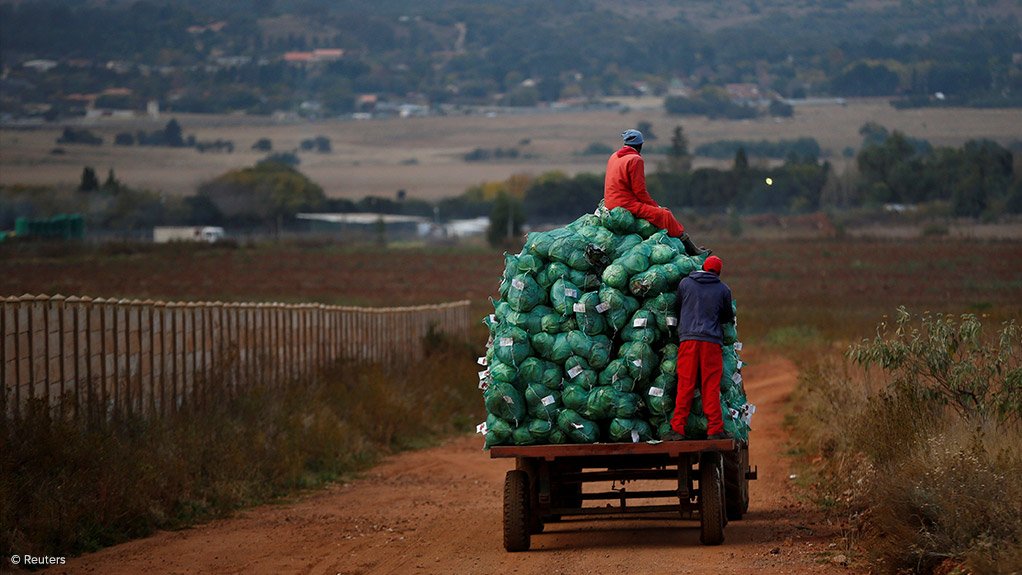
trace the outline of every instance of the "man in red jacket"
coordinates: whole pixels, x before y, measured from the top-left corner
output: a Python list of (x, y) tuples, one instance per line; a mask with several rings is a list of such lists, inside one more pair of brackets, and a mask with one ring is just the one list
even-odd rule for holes
[(658, 228), (666, 230), (670, 236), (680, 238), (685, 246), (687, 255), (698, 255), (703, 252), (693, 244), (681, 224), (668, 209), (659, 205), (647, 192), (644, 172), (644, 161), (640, 153), (644, 139), (641, 131), (630, 129), (621, 134), (625, 145), (609, 157), (605, 178), (604, 205), (608, 210), (618, 207), (623, 207), (637, 217), (647, 220)]
[(679, 348), (677, 362), (677, 384), (676, 403), (671, 422), (671, 431), (667, 432), (662, 439), (668, 441), (685, 439), (685, 425), (689, 415), (696, 385), (700, 386), (703, 410), (708, 420), (708, 439), (723, 439), (731, 437), (724, 431), (720, 395), (720, 383), (723, 371), (722, 347), (723, 343), (722, 324), (734, 322), (731, 289), (719, 279), (722, 268), (722, 260), (716, 256), (710, 256), (705, 261), (702, 269), (691, 273), (679, 283), (677, 290)]

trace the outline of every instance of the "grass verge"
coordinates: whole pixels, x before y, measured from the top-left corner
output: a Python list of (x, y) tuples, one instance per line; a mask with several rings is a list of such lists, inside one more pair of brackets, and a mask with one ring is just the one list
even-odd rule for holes
[(802, 370), (792, 424), (801, 460), (799, 474), (811, 478), (807, 483), (818, 503), (849, 526), (849, 536), (857, 541), (861, 561), (870, 563), (877, 573), (1022, 573), (1022, 455), (1022, 418), (1018, 403), (1022, 388), (1022, 344), (1018, 331), (1006, 325), (999, 333), (983, 336), (973, 318), (922, 317), (917, 320), (902, 316), (895, 331), (878, 330), (878, 338), (856, 345), (849, 355), (827, 354)]
[(53, 418), (45, 406), (31, 406), (19, 420), (0, 420), (0, 554), (75, 555), (164, 529), (174, 529), (228, 514), (234, 509), (269, 501), (341, 478), (370, 465), (383, 455), (427, 444), (456, 430), (470, 429), (483, 412), (474, 383), (473, 351), (467, 345), (431, 335), (423, 340), (427, 357), (417, 365), (402, 367), (338, 363), (311, 380), (278, 387), (255, 384), (244, 394), (211, 402), (205, 407), (189, 407), (165, 419), (117, 418), (70, 421)]

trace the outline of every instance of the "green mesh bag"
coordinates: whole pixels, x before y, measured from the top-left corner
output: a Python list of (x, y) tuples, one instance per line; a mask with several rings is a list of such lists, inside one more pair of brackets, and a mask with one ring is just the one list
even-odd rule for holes
[(618, 242), (614, 251), (611, 255), (615, 260), (621, 257), (643, 242), (641, 236), (634, 234), (630, 234), (621, 238)]
[(664, 243), (656, 243), (651, 247), (650, 258), (651, 264), (658, 265), (666, 264), (672, 261), (678, 253), (673, 247)]
[(611, 263), (620, 265), (630, 276), (647, 270), (650, 266), (649, 255), (651, 249), (649, 245), (641, 243), (626, 252)]
[(574, 330), (567, 333), (567, 340), (573, 353), (585, 359), (594, 370), (601, 370), (606, 367), (610, 360), (610, 356), (612, 348), (612, 342), (607, 336), (603, 335), (590, 336), (578, 330)]
[(541, 331), (551, 334), (564, 333), (578, 328), (573, 315), (562, 315), (555, 312), (545, 315), (541, 320)]
[(561, 262), (576, 270), (583, 271), (589, 271), (592, 265), (586, 257), (586, 247), (588, 244), (585, 239), (577, 235), (572, 235), (555, 240), (551, 246), (550, 251), (550, 259)]
[(581, 216), (566, 226), (569, 229), (577, 233), (578, 229), (584, 226), (597, 226), (601, 225), (600, 218), (594, 214), (588, 213)]
[(641, 414), (644, 404), (642, 397), (635, 393), (620, 391), (612, 388), (614, 393), (613, 398), (613, 409), (612, 413), (613, 417), (622, 418), (632, 418), (637, 417)]
[(736, 327), (734, 323), (727, 323), (721, 325), (723, 333), (723, 344), (726, 346), (730, 346), (737, 342), (737, 332)]
[(627, 324), (632, 315), (640, 308), (639, 302), (634, 298), (615, 288), (604, 286), (599, 291), (601, 303), (605, 304), (608, 308), (605, 314), (610, 329), (616, 332), (622, 330)]
[(536, 275), (536, 282), (542, 287), (548, 289), (559, 279), (569, 277), (570, 269), (567, 265), (560, 262), (550, 262), (539, 271)]
[(623, 235), (632, 233), (635, 227), (636, 219), (634, 215), (624, 207), (616, 207), (610, 210), (601, 210), (601, 223), (605, 228), (614, 233)]
[(518, 274), (512, 278), (510, 287), (507, 293), (506, 299), (508, 303), (514, 311), (523, 312), (528, 312), (538, 305), (545, 303), (547, 300), (547, 292), (528, 274)]
[(522, 422), (527, 412), (527, 407), (523, 394), (509, 384), (502, 383), (494, 381), (483, 393), (485, 405), (487, 412), (509, 422), (518, 423)]
[(563, 406), (561, 399), (561, 393), (556, 390), (552, 390), (542, 385), (536, 384), (532, 384), (527, 387), (524, 396), (527, 407), (527, 411), (528, 415), (534, 418), (548, 420), (556, 420), (557, 415)]
[(580, 385), (572, 384), (567, 384), (563, 389), (561, 395), (561, 400), (564, 408), (580, 412), (584, 410), (588, 400), (589, 390)]
[(673, 289), (657, 295), (654, 299), (649, 299), (643, 304), (643, 308), (653, 312), (656, 320), (657, 328), (662, 334), (671, 334), (677, 325), (676, 293)]
[(674, 411), (676, 387), (677, 382), (676, 378), (665, 374), (660, 374), (654, 381), (647, 390), (645, 394), (646, 400), (646, 404), (651, 414), (658, 416), (669, 418)]
[(658, 368), (659, 362), (651, 347), (646, 343), (639, 341), (623, 343), (619, 350), (619, 356), (625, 359), (631, 376), (639, 383), (648, 381), (651, 376)]
[(660, 368), (661, 373), (672, 377), (676, 377), (677, 369), (677, 364), (678, 346), (675, 344), (667, 344), (660, 349), (658, 354), (661, 359)]
[(504, 326), (499, 329), (493, 343), (495, 357), (501, 362), (512, 366), (516, 368), (528, 357), (533, 354), (528, 333), (521, 329), (511, 326)]
[(597, 387), (590, 390), (585, 410), (581, 412), (584, 417), (593, 420), (603, 420), (613, 418), (615, 411), (615, 402), (617, 391), (610, 387)]
[(661, 230), (655, 226), (655, 225), (644, 219), (640, 218), (636, 218), (635, 232), (644, 239), (647, 239), (659, 231)]
[(598, 247), (605, 252), (609, 253), (613, 250), (617, 242), (613, 232), (599, 225), (586, 225), (578, 228), (577, 233), (589, 243)]
[(486, 421), (486, 429), (484, 446), (487, 448), (499, 445), (507, 445), (512, 443), (512, 434), (514, 429), (510, 423), (494, 415), (488, 414)]
[(629, 285), (629, 289), (632, 294), (640, 298), (652, 298), (670, 289), (668, 282), (668, 274), (662, 265), (655, 265), (650, 267), (645, 271), (637, 273), (630, 278)]
[(601, 276), (602, 281), (605, 285), (618, 290), (622, 290), (627, 289), (628, 283), (630, 276), (628, 272), (621, 263), (613, 263), (605, 268)]
[[(503, 363), (495, 359), (489, 362), (488, 369), (490, 373), (490, 377), (495, 381), (514, 385), (518, 387), (518, 372), (516, 368), (510, 365)], [(522, 385), (521, 390), (524, 390), (524, 385)]]
[(576, 411), (566, 409), (561, 411), (558, 417), (557, 424), (558, 428), (564, 432), (572, 443), (595, 443), (599, 441), (600, 437), (600, 431), (598, 425), (594, 422), (583, 417)]
[(658, 338), (659, 334), (657, 328), (656, 315), (652, 312), (645, 309), (640, 309), (635, 312), (631, 319), (621, 332), (621, 338), (625, 341), (640, 341), (652, 345)]
[(573, 307), (575, 314), (576, 324), (579, 330), (587, 335), (594, 336), (605, 332), (607, 328), (607, 322), (600, 310), (608, 309), (602, 303), (598, 292), (586, 292)]
[(555, 363), (541, 359), (537, 357), (529, 357), (522, 362), (518, 371), (519, 378), (525, 385), (538, 384), (550, 389), (559, 389), (562, 379), (562, 371), (559, 365)]
[(572, 349), (568, 340), (568, 333), (549, 334), (544, 332), (540, 332), (531, 336), (531, 343), (536, 352), (541, 358), (561, 364), (572, 354)]
[(666, 292), (671, 292), (676, 291), (678, 285), (683, 277), (678, 266), (672, 263), (667, 263), (662, 265), (666, 277), (667, 285), (668, 283)]
[(672, 261), (673, 264), (678, 267), (680, 274), (682, 278), (694, 271), (701, 269), (702, 261), (699, 259), (688, 256), (683, 253), (675, 257)]
[(573, 272), (571, 276), (574, 282), (585, 291), (591, 291), (598, 290), (602, 285), (601, 275), (594, 270), (593, 271), (584, 273), (582, 272)]
[(506, 314), (504, 318), (504, 322), (512, 326), (520, 328), (530, 333), (541, 331), (542, 327), (542, 318), (548, 314), (554, 313), (553, 309), (544, 305), (538, 305), (528, 312), (521, 312), (511, 311)]
[[(598, 384), (602, 386), (615, 386), (619, 381), (628, 380), (627, 386), (634, 387), (634, 381), (629, 372), (626, 362), (623, 358), (618, 357), (610, 361), (608, 365), (600, 372), (598, 379)], [(623, 389), (626, 391), (631, 391), (631, 389)]]
[(596, 383), (598, 377), (596, 371), (591, 368), (586, 360), (576, 355), (573, 355), (565, 361), (564, 368), (564, 372), (568, 381), (572, 384), (581, 386), (587, 390), (592, 388)]
[(540, 271), (544, 266), (543, 260), (532, 254), (525, 253), (517, 255), (518, 259), (517, 266), (518, 273), (526, 273), (534, 275)]
[(554, 309), (562, 315), (566, 315), (574, 313), (573, 307), (578, 301), (582, 294), (580, 288), (575, 284), (570, 281), (563, 279), (559, 279), (555, 281), (550, 289), (550, 299)]
[(548, 444), (567, 444), (570, 440), (568, 436), (565, 432), (558, 428), (554, 427), (548, 436)]
[(505, 253), (505, 266), (498, 289), (501, 299), (505, 299), (511, 286), (511, 282), (513, 277), (518, 274), (518, 257), (515, 255)]
[(608, 430), (608, 435), (611, 442), (628, 442), (635, 443), (648, 441), (653, 439), (653, 430), (650, 424), (642, 419), (632, 418), (615, 418), (611, 423)]

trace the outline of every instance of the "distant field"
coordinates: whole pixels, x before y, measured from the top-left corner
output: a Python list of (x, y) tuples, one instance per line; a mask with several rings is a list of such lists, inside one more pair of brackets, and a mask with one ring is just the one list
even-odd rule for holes
[[(51, 256), (30, 246), (3, 246), (4, 273), (0, 275), (0, 295), (53, 294), (145, 299), (315, 302), (379, 306), (411, 305), (469, 299), (478, 318), (492, 311), (486, 298), (496, 295), (503, 264), (502, 252), (487, 248), (398, 248), (286, 245), (231, 249), (188, 246), (149, 246), (132, 253), (112, 253), (113, 246)], [(709, 245), (725, 261), (724, 278), (732, 287), (740, 312), (740, 331), (748, 338), (757, 339), (775, 333), (791, 333), (831, 339), (868, 337), (884, 314), (890, 315), (901, 304), (913, 311), (989, 313), (994, 321), (1022, 317), (1022, 266), (1022, 241), (960, 242), (929, 238), (900, 240), (715, 240)]]
[[(807, 136), (817, 138), (829, 159), (839, 166), (844, 165), (843, 149), (860, 145), (859, 126), (870, 120), (930, 141), (936, 145), (959, 145), (969, 139), (984, 137), (1006, 143), (1022, 138), (1022, 110), (928, 109), (897, 111), (881, 100), (853, 100), (846, 106), (799, 107), (793, 119), (733, 121), (667, 117), (657, 99), (623, 99), (630, 112), (588, 112), (487, 117), (440, 117), (362, 121), (336, 120), (311, 123), (275, 123), (268, 118), (166, 114), (158, 120), (119, 121), (105, 120), (86, 126), (106, 139), (102, 147), (64, 145), (65, 155), (50, 154), (63, 126), (29, 130), (0, 129), (0, 184), (77, 184), (83, 165), (93, 166), (103, 178), (110, 167), (126, 184), (176, 194), (193, 194), (198, 184), (233, 168), (248, 166), (265, 156), (249, 149), (258, 138), (271, 138), (276, 152), (295, 149), (302, 139), (323, 135), (333, 140), (333, 154), (301, 153), (301, 168), (333, 197), (360, 198), (367, 195), (392, 196), (401, 188), (411, 197), (432, 200), (462, 193), (467, 187), (486, 181), (502, 180), (515, 173), (539, 174), (549, 170), (603, 172), (604, 157), (576, 155), (593, 141), (616, 147), (619, 132), (644, 120), (651, 123), (662, 144), (667, 142), (675, 125), (682, 125), (692, 146), (723, 139), (779, 140)], [(116, 132), (159, 129), (172, 117), (176, 117), (186, 132), (202, 140), (226, 139), (235, 141), (237, 151), (233, 154), (199, 153), (191, 149), (115, 147), (111, 143)], [(527, 142), (520, 150), (535, 155), (535, 159), (485, 163), (465, 163), (461, 156), (476, 148), (511, 148)]]

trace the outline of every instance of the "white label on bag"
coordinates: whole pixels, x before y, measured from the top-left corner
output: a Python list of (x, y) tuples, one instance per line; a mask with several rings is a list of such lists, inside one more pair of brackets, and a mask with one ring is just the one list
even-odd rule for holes
[(743, 347), (743, 346), (742, 342), (738, 341), (736, 341), (733, 345), (734, 350), (737, 351), (741, 351)]
[(484, 422), (476, 426), (476, 433), (482, 434), (486, 434), (488, 430), (488, 428), (486, 422)]
[(556, 400), (554, 396), (553, 395), (549, 395), (541, 399), (541, 402), (543, 406), (548, 406), (556, 402)]
[(737, 369), (740, 370), (743, 368), (744, 364), (744, 362), (740, 360), (737, 363)]
[(514, 345), (514, 341), (513, 338), (509, 337), (502, 337), (499, 341), (499, 345), (502, 347), (510, 347)]
[(480, 390), (484, 391), (488, 390), (489, 384), (488, 380), (483, 379), (485, 380), (480, 380), (478, 387)]
[(574, 298), (578, 297), (578, 292), (576, 289), (570, 288), (565, 288), (564, 291), (564, 295), (565, 297)]
[(666, 318), (666, 324), (669, 326), (677, 326), (678, 322), (677, 318), (672, 316), (670, 316)]
[(514, 405), (514, 399), (509, 396), (505, 395), (504, 394), (503, 399), (506, 403), (510, 405)]
[(512, 287), (519, 290), (523, 290), (525, 287), (525, 283), (521, 280), (517, 278), (514, 278), (511, 283)]
[(595, 308), (598, 313), (603, 313), (610, 309), (610, 305), (604, 302), (599, 303)]
[(490, 373), (489, 369), (478, 372), (478, 378), (481, 380), (486, 378)]
[(482, 366), (486, 366), (488, 365), (488, 361), (486, 357), (482, 356), (477, 359), (477, 364)]
[(633, 327), (640, 328), (646, 327), (647, 323), (647, 318), (643, 317), (639, 317), (641, 318), (636, 318), (633, 322)]
[(572, 426), (576, 429), (583, 429), (584, 425), (575, 423), (572, 423)]
[(752, 416), (756, 411), (756, 406), (753, 404), (746, 404), (743, 408), (742, 420), (746, 425), (750, 425)]
[(729, 414), (731, 418), (736, 420), (738, 419), (740, 415), (738, 411), (732, 408), (729, 408)]
[(648, 393), (651, 397), (663, 397), (664, 393), (664, 388), (656, 387), (650, 387)]
[(492, 322), (496, 322), (496, 318), (495, 314), (490, 314), (489, 316), (489, 320)]
[(633, 429), (632, 431), (631, 429), (631, 438), (633, 443), (638, 443), (640, 440), (640, 436), (638, 432), (638, 431)]
[(585, 305), (582, 303), (574, 303), (572, 308), (574, 312), (580, 313), (584, 313), (586, 310)]
[(632, 361), (633, 365), (640, 368), (642, 367), (643, 363), (641, 359), (637, 359)]
[(576, 366), (567, 371), (568, 376), (573, 379), (583, 372), (584, 368), (580, 366)]
[(736, 372), (735, 372), (732, 377), (733, 382), (736, 384), (741, 384), (742, 381), (742, 377), (740, 373)]

